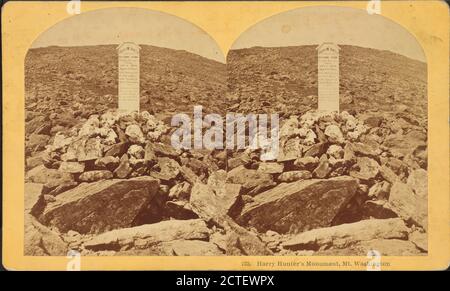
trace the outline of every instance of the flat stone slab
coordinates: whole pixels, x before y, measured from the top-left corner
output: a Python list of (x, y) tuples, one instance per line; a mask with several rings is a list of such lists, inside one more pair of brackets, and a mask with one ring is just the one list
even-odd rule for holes
[(402, 219), (398, 218), (393, 218), (389, 219), (377, 219), (363, 220), (358, 222), (307, 231), (297, 235), (283, 244), (283, 248), (296, 250), (299, 249), (309, 249), (316, 250), (333, 247), (338, 248), (344, 248), (352, 244), (358, 243), (362, 241), (369, 241), (377, 239), (401, 239), (406, 240), (408, 237), (408, 229)]
[(199, 219), (192, 219), (190, 220), (171, 220), (150, 224), (133, 227), (114, 230), (101, 234), (84, 243), (84, 247), (87, 249), (98, 250), (119, 250), (125, 246), (131, 246), (137, 249), (142, 249), (165, 242), (168, 242), (178, 240), (206, 240), (209, 236), (209, 230), (203, 220)]

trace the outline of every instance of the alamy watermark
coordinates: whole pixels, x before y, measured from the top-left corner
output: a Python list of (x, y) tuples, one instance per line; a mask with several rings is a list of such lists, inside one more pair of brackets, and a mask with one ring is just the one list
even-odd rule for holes
[(381, 0), (370, 0), (367, 5), (366, 7), (366, 11), (371, 15), (378, 14), (378, 15), (381, 14)]
[(80, 271), (81, 269), (81, 253), (75, 250), (69, 250), (66, 256), (67, 260), (68, 258), (69, 260), (66, 265), (66, 270), (69, 271)]
[(66, 10), (68, 14), (72, 15), (76, 15), (81, 13), (81, 1), (79, 0), (71, 0), (67, 3), (66, 8)]
[(278, 114), (270, 114), (270, 120), (268, 114), (249, 114), (245, 115), (237, 113), (227, 113), (224, 117), (218, 114), (208, 114), (203, 117), (203, 106), (194, 106), (193, 119), (188, 115), (183, 113), (177, 114), (172, 117), (171, 125), (178, 128), (174, 131), (171, 137), (171, 143), (174, 148), (179, 149), (207, 149), (211, 150), (218, 149), (241, 150), (242, 149), (261, 150), (261, 160), (272, 160), (277, 158), (279, 149), (279, 118)]
[(375, 250), (369, 250), (367, 254), (367, 258), (370, 259), (371, 259), (367, 264), (366, 270), (369, 271), (380, 271), (381, 269), (382, 264), (381, 263), (381, 254), (379, 251)]

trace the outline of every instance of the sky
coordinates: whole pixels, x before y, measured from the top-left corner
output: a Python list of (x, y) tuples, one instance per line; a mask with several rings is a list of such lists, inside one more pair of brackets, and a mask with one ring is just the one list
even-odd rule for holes
[(146, 9), (132, 8), (111, 8), (82, 13), (66, 19), (56, 24), (43, 33), (33, 42), (32, 47), (45, 47), (53, 45), (64, 46), (77, 46), (111, 44), (117, 44), (128, 41), (143, 44), (188, 51), (204, 57), (225, 63), (224, 54), (211, 36), (193, 24), (178, 17), (161, 12)]
[(323, 42), (333, 42), (340, 44), (353, 45), (395, 52), (410, 58), (426, 62), (426, 58), (420, 45), (412, 34), (395, 22), (381, 15), (370, 15), (364, 10), (351, 8), (322, 6), (297, 9), (272, 16), (256, 24), (243, 33), (232, 45), (232, 49), (247, 48), (256, 46), (269, 47), (275, 47), (319, 44)]
[[(398, 24), (380, 15), (369, 15), (365, 10), (340, 7), (321, 6), (296, 9), (270, 17), (257, 23), (242, 33), (234, 43), (231, 49), (247, 48), (256, 46), (273, 47), (318, 44), (326, 42), (359, 46), (391, 51), (418, 60), (426, 62), (425, 56), (421, 47), (413, 36), (408, 31)], [(82, 13), (66, 19), (56, 24), (39, 36), (32, 45), (33, 48), (55, 45), (62, 46), (77, 46), (107, 44), (118, 44), (126, 41), (188, 51), (204, 57), (225, 63), (224, 55), (214, 39), (208, 34), (190, 22), (166, 13), (151, 10), (135, 8), (111, 8)]]

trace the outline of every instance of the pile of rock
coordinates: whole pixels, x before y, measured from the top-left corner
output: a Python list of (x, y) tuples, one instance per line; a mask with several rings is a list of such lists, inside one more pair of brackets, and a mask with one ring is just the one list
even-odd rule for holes
[[(258, 252), (266, 252), (264, 246), (256, 237), (234, 223), (222, 209), (231, 209), (236, 202), (241, 187), (225, 183), (226, 152), (196, 151), (178, 151), (169, 144), (171, 129), (146, 111), (139, 114), (123, 115), (110, 111), (100, 116), (93, 115), (85, 122), (66, 133), (57, 133), (45, 150), (27, 159), (27, 167), (25, 188), (27, 218), (31, 221), (27, 227), (26, 240), (30, 254), (55, 254), (46, 251), (42, 240), (52, 233), (52, 238), (61, 236), (69, 248), (88, 253), (102, 254), (106, 251), (151, 252), (144, 246), (137, 246), (135, 240), (143, 240), (141, 226), (151, 224), (148, 236), (153, 251), (163, 254), (167, 243), (174, 248), (174, 254), (196, 254), (251, 253), (260, 243)], [(127, 244), (118, 248), (109, 245), (95, 246), (94, 242), (86, 243), (100, 234), (105, 234), (119, 228), (124, 236), (129, 235)], [(203, 214), (202, 206), (204, 194), (215, 201), (206, 206), (211, 210), (211, 217), (202, 216), (205, 220), (198, 220), (199, 214)], [(215, 244), (204, 242), (216, 231), (215, 237), (224, 248), (219, 250)], [(206, 228), (205, 222), (211, 220), (213, 215), (217, 218), (213, 229)], [(188, 238), (181, 235), (178, 228), (187, 232)], [(241, 243), (245, 245), (246, 240), (250, 241), (247, 247), (237, 248)], [(197, 231), (200, 222), (201, 235), (190, 234)], [(155, 241), (155, 235), (161, 235), (161, 241)], [(169, 232), (165, 236), (160, 234), (166, 228)], [(233, 197), (226, 197), (232, 191)], [(116, 236), (115, 231), (108, 236)]]
[(105, 179), (135, 177), (148, 174), (149, 167), (159, 164), (162, 171), (166, 169), (164, 161), (159, 161), (156, 153), (175, 156), (179, 154), (168, 146), (157, 142), (168, 129), (165, 125), (146, 112), (134, 116), (108, 112), (100, 116), (93, 115), (80, 127), (75, 127), (67, 133), (60, 132), (55, 135), (51, 144), (47, 146), (45, 151), (28, 158), (26, 162), (28, 169), (27, 178), (34, 182), (45, 183), (45, 192), (56, 195), (82, 182), (92, 182)]
[(369, 113), (355, 116), (345, 112), (338, 114), (322, 114), (312, 111), (282, 120), (280, 130), (280, 152), (275, 160), (261, 161), (261, 151), (248, 149), (243, 151), (176, 150), (169, 144), (171, 128), (147, 112), (125, 115), (109, 111), (100, 116), (92, 115), (82, 124), (64, 133), (56, 133), (47, 149), (28, 159), (25, 188), (27, 217), (26, 240), (28, 254), (53, 254), (73, 249), (85, 254), (103, 255), (203, 255), (336, 254), (363, 254), (369, 249), (378, 248), (384, 255), (419, 254), (427, 251), (427, 165), (426, 128), (393, 114), (377, 115)]
[[(369, 219), (386, 219), (400, 217), (410, 226), (426, 237), (427, 221), (427, 177), (426, 128), (405, 120), (394, 114), (377, 114), (365, 113), (356, 117), (345, 111), (339, 114), (321, 114), (315, 111), (309, 111), (301, 116), (293, 116), (283, 121), (280, 130), (280, 152), (277, 159), (272, 161), (261, 161), (258, 151), (245, 151), (231, 155), (228, 164), (228, 181), (242, 185), (242, 199), (246, 202), (236, 219), (242, 225), (255, 228), (259, 233), (272, 232), (283, 234), (299, 233), (313, 229), (332, 227), (339, 224), (359, 222)], [(270, 236), (274, 251), (286, 251), (281, 245), (282, 238), (275, 238)], [(278, 240), (279, 244), (273, 246), (273, 240)]]

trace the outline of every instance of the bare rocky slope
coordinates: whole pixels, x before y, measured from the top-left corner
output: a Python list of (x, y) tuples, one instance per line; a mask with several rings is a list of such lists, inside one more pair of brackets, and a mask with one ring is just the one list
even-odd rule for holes
[[(229, 51), (227, 59), (228, 96), (232, 101), (232, 106), (236, 111), (245, 112), (257, 112), (272, 111), (281, 112), (287, 115), (304, 113), (308, 110), (317, 108), (317, 57), (316, 46), (276, 47), (271, 48), (259, 47)], [(400, 105), (409, 107), (405, 110), (423, 120), (427, 115), (427, 69), (425, 63), (407, 58), (403, 56), (392, 52), (346, 45), (340, 45), (340, 84), (341, 110), (370, 111), (386, 112), (395, 111)]]
[[(27, 113), (33, 114), (44, 113), (55, 113), (59, 115), (51, 120), (56, 123), (58, 119), (69, 119), (103, 113), (108, 108), (117, 108), (118, 64), (116, 45), (100, 45), (98, 46), (72, 47), (51, 47), (30, 49), (27, 55), (25, 63), (25, 80)], [(214, 112), (223, 112), (227, 106), (223, 105), (226, 87), (226, 65), (188, 52), (146, 45), (141, 45), (140, 61), (141, 109), (151, 112), (182, 112), (192, 110), (188, 105), (196, 104), (205, 106), (205, 111)]]
[[(228, 70), (223, 65), (185, 52), (144, 46), (141, 52), (141, 76), (142, 112), (120, 116), (114, 111), (117, 87), (115, 46), (51, 48), (30, 50), (26, 65), (26, 91), (25, 255), (65, 255), (70, 248), (86, 255), (365, 255), (368, 250), (377, 250), (383, 255), (418, 255), (427, 253), (427, 137), (425, 65), (391, 53), (342, 45), (341, 60), (342, 111), (338, 114), (320, 114), (314, 110), (317, 99), (315, 51), (313, 46), (285, 48), (255, 48), (230, 52)], [(283, 112), (280, 129), (280, 153), (275, 160), (263, 161), (259, 150), (177, 150), (170, 145), (171, 128), (165, 118), (175, 112), (182, 112), (197, 104), (203, 104), (207, 111), (221, 113), (225, 111), (256, 112), (272, 111)]]

